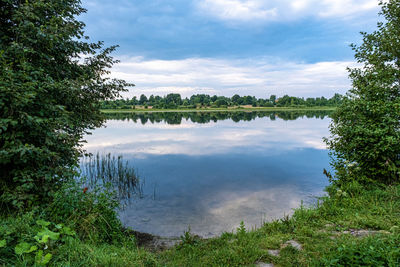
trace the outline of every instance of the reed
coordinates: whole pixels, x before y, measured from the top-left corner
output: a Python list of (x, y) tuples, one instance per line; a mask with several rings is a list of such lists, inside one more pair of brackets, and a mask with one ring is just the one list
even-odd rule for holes
[(122, 155), (115, 156), (110, 153), (104, 154), (97, 153), (96, 155), (87, 155), (81, 158), (80, 165), (80, 178), (82, 179), (86, 186), (90, 188), (111, 186), (110, 187), (116, 191), (117, 197), (121, 200), (130, 200), (137, 197), (141, 198), (143, 195), (143, 183), (141, 183), (136, 171), (134, 167), (126, 160), (124, 160)]

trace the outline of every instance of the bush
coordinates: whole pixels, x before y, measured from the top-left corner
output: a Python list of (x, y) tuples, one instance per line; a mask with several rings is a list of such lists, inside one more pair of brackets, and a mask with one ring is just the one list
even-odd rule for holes
[[(40, 216), (32, 212), (6, 217), (1, 217), (0, 224), (0, 266), (156, 266), (156, 260), (155, 255), (147, 252), (142, 249), (137, 248), (134, 242), (128, 238), (122, 239), (114, 244), (109, 244), (100, 242), (96, 243), (89, 240), (84, 240), (79, 237), (79, 233), (80, 229), (78, 225), (67, 226), (63, 224), (57, 224), (44, 220), (45, 216)], [(67, 220), (65, 224), (71, 224)]]
[(20, 216), (15, 217), (17, 218), (8, 218), (2, 219), (0, 226), (0, 264), (4, 264), (13, 265), (18, 264), (42, 266), (46, 265), (50, 262), (58, 247), (74, 238), (76, 234), (71, 228), (62, 224), (55, 224), (41, 219), (35, 220), (32, 212)]
[(344, 99), (342, 104), (332, 116), (333, 121), (330, 127), (331, 137), (325, 140), (331, 150), (332, 162), (336, 172), (336, 181), (340, 186), (355, 180), (365, 184), (375, 183), (384, 184), (392, 184), (400, 182), (400, 99), (399, 82), (400, 70), (399, 66), (400, 58), (399, 50), (400, 36), (400, 0), (391, 0), (380, 3), (386, 23), (378, 23), (378, 30), (370, 34), (363, 33), (363, 42), (361, 46), (351, 45), (355, 51), (355, 57), (359, 63), (363, 63), (363, 67), (350, 69), (350, 77), (353, 83), (353, 87)]
[(140, 262), (140, 258), (135, 249), (135, 238), (124, 230), (117, 214), (119, 203), (114, 192), (107, 189), (95, 188), (90, 190), (77, 182), (71, 181), (63, 185), (54, 195), (53, 201), (47, 205), (45, 211), (41, 208), (30, 212), (21, 214), (3, 215), (0, 221), (0, 267), (2, 264), (9, 265), (42, 266), (60, 261), (64, 262), (70, 259), (69, 254), (73, 254), (73, 261), (87, 261), (81, 257), (84, 250), (86, 254), (91, 254), (90, 262), (100, 263), (112, 258), (114, 262), (120, 262), (113, 256), (117, 250), (122, 249), (123, 255)]
[(103, 118), (100, 112), (100, 100), (113, 99), (129, 84), (121, 80), (104, 78), (111, 66), (117, 62), (109, 55), (116, 47), (103, 49), (103, 43), (87, 43), (83, 32), (84, 24), (74, 18), (85, 11), (78, 0), (30, 1), (4, 0), (0, 9), (0, 25), (2, 32), (0, 47), (0, 199), (0, 208), (26, 208), (47, 203), (64, 181), (72, 177), (74, 168), (81, 153), (80, 140), (87, 130), (101, 125)]
[(78, 236), (83, 240), (89, 240), (95, 243), (116, 243), (120, 242), (126, 238), (122, 230), (122, 225), (118, 217), (117, 210), (119, 206), (119, 202), (114, 191), (98, 187), (91, 189), (85, 187), (80, 183), (73, 181), (65, 184), (62, 187), (54, 196), (54, 200), (49, 204), (45, 211), (46, 217), (56, 222), (67, 222), (76, 228)]

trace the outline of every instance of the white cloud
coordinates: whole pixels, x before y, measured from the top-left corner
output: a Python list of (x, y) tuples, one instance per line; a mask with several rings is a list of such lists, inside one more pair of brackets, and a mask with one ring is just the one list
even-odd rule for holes
[(268, 20), (277, 17), (277, 8), (273, 8), (269, 9), (264, 7), (260, 1), (251, 1), (229, 0), (205, 0), (199, 3), (200, 7), (201, 8), (208, 11), (222, 19), (227, 20), (252, 21), (250, 20)]
[(311, 16), (320, 17), (328, 17), (349, 18), (372, 10), (376, 11), (378, 4), (378, 0), (289, 0), (203, 0), (197, 4), (198, 9), (204, 14), (214, 17), (224, 21), (233, 22), (261, 22), (270, 21), (291, 20), (303, 17)]
[(322, 0), (321, 3), (323, 7), (318, 11), (318, 15), (322, 17), (328, 17), (335, 16), (344, 17), (376, 9), (378, 6), (378, 0)]
[(124, 79), (136, 85), (127, 96), (139, 95), (143, 93), (147, 95), (153, 94), (164, 95), (171, 93), (179, 93), (184, 96), (200, 93), (230, 96), (237, 93), (243, 95), (254, 95), (258, 97), (264, 97), (274, 94), (281, 96), (285, 94), (297, 96), (330, 96), (337, 92), (342, 93), (349, 89), (350, 83), (346, 67), (355, 66), (355, 62), (343, 61), (320, 62), (311, 64), (294, 62), (285, 62), (270, 58), (234, 60), (228, 60), (205, 58), (191, 58), (179, 60), (146, 60), (140, 57), (133, 58), (122, 58), (120, 63), (113, 68), (112, 76)]

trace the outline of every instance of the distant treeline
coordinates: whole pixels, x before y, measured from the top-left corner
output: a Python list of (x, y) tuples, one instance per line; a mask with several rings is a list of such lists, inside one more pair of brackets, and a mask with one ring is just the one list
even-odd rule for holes
[(268, 98), (265, 99), (252, 96), (243, 96), (235, 95), (230, 97), (202, 94), (193, 95), (189, 98), (182, 98), (180, 94), (174, 94), (172, 93), (162, 97), (152, 95), (148, 97), (142, 94), (138, 100), (136, 96), (130, 99), (120, 99), (112, 101), (104, 101), (100, 104), (102, 109), (133, 109), (137, 106), (142, 106), (145, 108), (151, 107), (155, 109), (170, 109), (207, 107), (224, 108), (228, 107), (246, 105), (250, 105), (254, 107), (317, 107), (332, 106), (330, 107), (338, 106), (342, 101), (342, 95), (336, 94), (331, 98), (320, 97), (312, 98), (302, 98), (285, 95), (285, 96), (277, 98), (276, 95), (272, 95)]
[(323, 119), (333, 112), (332, 111), (316, 110), (306, 110), (302, 111), (255, 111), (249, 112), (241, 111), (231, 112), (233, 111), (211, 112), (177, 112), (133, 113), (110, 113), (106, 114), (107, 119), (125, 120), (130, 121), (139, 122), (143, 125), (147, 123), (157, 123), (164, 122), (168, 124), (181, 124), (182, 120), (189, 121), (196, 123), (203, 123), (216, 122), (220, 120), (225, 120), (230, 119), (235, 122), (244, 121), (250, 121), (259, 118), (267, 117), (271, 120), (275, 120), (278, 118), (285, 120), (295, 120), (302, 117), (311, 118), (318, 118)]

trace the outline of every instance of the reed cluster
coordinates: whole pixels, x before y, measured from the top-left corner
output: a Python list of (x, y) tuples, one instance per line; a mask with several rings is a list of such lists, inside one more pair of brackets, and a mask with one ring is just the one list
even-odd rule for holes
[(143, 193), (142, 187), (144, 183), (140, 183), (140, 180), (134, 167), (128, 162), (130, 161), (124, 159), (122, 155), (115, 156), (110, 153), (104, 154), (98, 153), (94, 155), (87, 155), (81, 158), (80, 165), (80, 177), (88, 188), (94, 188), (100, 186), (109, 186), (116, 191), (117, 197), (121, 200), (129, 200), (135, 197), (142, 197)]

